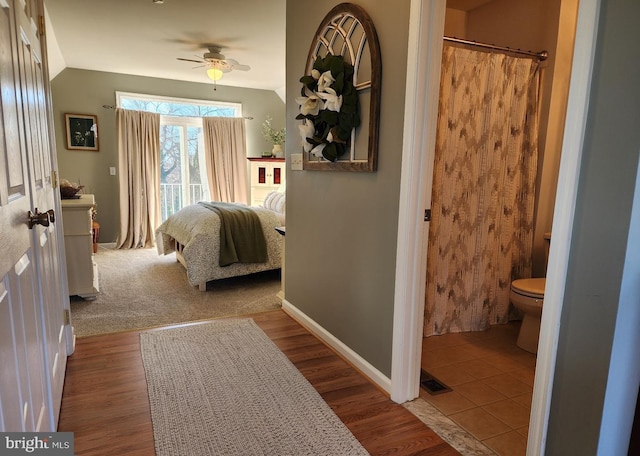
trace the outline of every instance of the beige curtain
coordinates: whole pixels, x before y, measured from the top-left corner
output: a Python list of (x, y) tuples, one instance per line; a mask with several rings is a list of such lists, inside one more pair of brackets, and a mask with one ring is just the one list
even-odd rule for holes
[(247, 186), (246, 137), (244, 118), (214, 117), (203, 117), (203, 128), (205, 148), (205, 160), (211, 199), (215, 201), (226, 202), (248, 203)]
[(538, 63), (530, 59), (477, 51), (445, 45), (443, 54), (432, 200), (432, 219), (429, 232), (425, 313), (425, 335), (484, 330), (491, 324), (507, 323), (510, 314), (509, 285), (514, 278), (530, 277), (533, 236), (533, 217), (538, 154), (537, 139)]
[(120, 225), (117, 248), (125, 249), (149, 247), (154, 246), (154, 232), (160, 221), (160, 114), (128, 110), (117, 108), (116, 113), (116, 123), (119, 161)]

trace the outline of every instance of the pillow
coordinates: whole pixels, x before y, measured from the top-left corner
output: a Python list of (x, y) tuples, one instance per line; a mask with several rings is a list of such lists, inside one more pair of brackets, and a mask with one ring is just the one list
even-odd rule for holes
[(276, 197), (272, 200), (272, 209), (276, 212), (284, 214), (286, 209), (285, 205), (286, 201), (286, 198), (284, 193), (278, 193)]
[(277, 194), (277, 192), (269, 192), (265, 198), (263, 202), (262, 207), (266, 208), (271, 210), (272, 201)]
[(285, 213), (285, 194), (278, 192), (270, 192), (266, 197), (263, 204), (264, 208), (280, 213)]

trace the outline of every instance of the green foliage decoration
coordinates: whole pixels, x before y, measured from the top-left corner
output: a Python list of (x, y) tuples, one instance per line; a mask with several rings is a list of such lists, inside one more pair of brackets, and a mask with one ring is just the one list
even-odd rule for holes
[(351, 137), (352, 130), (360, 125), (360, 117), (358, 95), (353, 83), (354, 69), (342, 56), (329, 54), (324, 57), (317, 57), (310, 75), (305, 75), (299, 80), (303, 85), (301, 92), (301, 97), (296, 98), (296, 102), (300, 105), (300, 114), (295, 118), (303, 121), (300, 130), (303, 141), (303, 150), (316, 156), (334, 162), (348, 150)]

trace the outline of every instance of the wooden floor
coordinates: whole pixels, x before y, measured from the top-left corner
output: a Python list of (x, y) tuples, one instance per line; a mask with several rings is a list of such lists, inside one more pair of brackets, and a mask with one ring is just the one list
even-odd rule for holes
[[(155, 455), (153, 433), (144, 371), (140, 354), (139, 331), (78, 339), (75, 353), (69, 358), (58, 430), (75, 432), (75, 453), (80, 456), (99, 455)], [(396, 404), (332, 351), (282, 311), (274, 311), (251, 316), (254, 320), (286, 355), (315, 388), (371, 455), (457, 455), (458, 453), (403, 407)]]

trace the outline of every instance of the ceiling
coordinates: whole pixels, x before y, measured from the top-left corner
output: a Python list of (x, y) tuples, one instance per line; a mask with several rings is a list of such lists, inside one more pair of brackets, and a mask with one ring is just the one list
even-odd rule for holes
[[(225, 74), (218, 84), (239, 87), (274, 90), (284, 99), (285, 75), (285, 20), (286, 0), (165, 0), (160, 5), (148, 0), (44, 0), (48, 18), (49, 69), (53, 77), (66, 67), (213, 84), (205, 74), (205, 68), (194, 68), (198, 64), (176, 60), (177, 57), (188, 58), (201, 57), (207, 50), (206, 43), (220, 45), (225, 56), (251, 67), (250, 71), (234, 71)], [(479, 7), (492, 0), (448, 0), (447, 7), (466, 11)]]
[(175, 59), (201, 57), (207, 50), (206, 43), (223, 46), (222, 54), (252, 68), (248, 71), (234, 71), (225, 74), (217, 84), (280, 91), (285, 89), (285, 12), (286, 0), (165, 0), (161, 5), (149, 0), (44, 0), (49, 22), (48, 33), (49, 63), (53, 76), (66, 67), (214, 84), (205, 74), (206, 68), (194, 68), (197, 64)]

